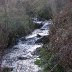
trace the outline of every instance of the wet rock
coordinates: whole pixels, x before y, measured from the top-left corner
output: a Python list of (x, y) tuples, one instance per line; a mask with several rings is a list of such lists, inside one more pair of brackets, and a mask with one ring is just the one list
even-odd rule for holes
[(37, 23), (34, 22), (35, 27), (38, 28), (39, 28), (43, 26), (43, 23), (41, 22), (35, 22)]
[(37, 34), (37, 37), (41, 37), (41, 35)]
[(40, 69), (38, 72), (42, 72)]
[(13, 68), (4, 67), (6, 68), (2, 68), (2, 72), (9, 72), (13, 71)]
[(23, 37), (19, 39), (22, 41), (26, 41), (26, 39), (27, 38)]
[(15, 48), (15, 50), (19, 48), (15, 47), (13, 47), (14, 50)]
[(15, 44), (18, 44), (19, 40), (20, 39), (16, 39), (15, 42)]
[(46, 30), (42, 28), (41, 28), (40, 30)]
[(37, 48), (34, 52), (30, 53), (33, 55), (40, 55), (40, 48)]
[(42, 44), (43, 42), (45, 44), (51, 42), (49, 40), (49, 36), (44, 36), (42, 40)]
[(49, 43), (49, 37), (47, 36), (45, 36), (41, 38), (34, 43)]
[(24, 57), (18, 57), (18, 60), (25, 60), (30, 58)]
[(39, 39), (34, 43), (42, 43), (43, 38), (39, 38), (41, 39)]

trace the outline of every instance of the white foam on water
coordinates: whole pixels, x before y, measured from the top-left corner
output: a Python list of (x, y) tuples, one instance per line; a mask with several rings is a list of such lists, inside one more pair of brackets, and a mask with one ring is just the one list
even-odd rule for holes
[[(35, 44), (33, 42), (39, 39), (37, 36), (38, 35), (42, 36), (41, 37), (49, 35), (49, 31), (47, 27), (50, 23), (49, 21), (44, 21), (44, 25), (40, 28), (42, 29), (37, 29), (33, 31), (30, 35), (26, 36), (27, 41), (23, 42), (25, 43), (23, 45), (21, 40), (17, 45), (14, 46), (12, 51), (11, 51), (3, 57), (3, 58), (2, 62), (1, 67), (9, 67), (10, 69), (10, 67), (14, 68), (12, 72), (38, 72), (41, 68), (34, 64), (34, 61), (38, 58), (39, 59), (37, 55), (32, 55), (33, 52), (38, 48), (42, 47), (42, 44)], [(18, 57), (22, 57), (23, 58), (24, 57), (28, 59), (20, 60), (19, 61)], [(36, 21), (36, 23), (40, 24), (42, 21), (37, 21), (37, 18), (35, 19)], [(33, 43), (33, 44), (29, 44), (29, 42)], [(43, 29), (45, 30), (40, 30)], [(16, 48), (18, 49), (15, 49)]]
[(33, 21), (33, 23), (40, 24), (44, 21)]
[(15, 68), (12, 72), (38, 72), (38, 71), (40, 68), (36, 65), (34, 63), (34, 59), (29, 60), (19, 61), (15, 64), (17, 64)]
[(42, 36), (46, 36), (49, 35), (49, 30), (46, 29), (46, 30), (37, 29), (33, 31), (31, 35), (30, 35), (25, 38), (32, 38), (38, 35), (38, 34)]
[[(13, 51), (11, 53), (6, 54), (4, 59), (2, 63), (2, 67), (13, 67), (14, 69), (12, 72), (28, 72), (31, 71), (31, 72), (37, 72), (39, 70), (39, 67), (38, 66), (34, 64), (34, 56), (30, 54), (34, 51), (35, 51), (35, 49), (41, 47), (42, 45), (25, 45), (25, 44), (20, 44), (15, 46), (16, 47), (19, 49), (15, 51)], [(21, 60), (18, 60), (18, 61), (16, 60), (17, 57), (27, 57), (27, 58), (30, 57), (30, 59), (24, 60), (22, 62)], [(25, 67), (25, 70), (21, 69), (21, 67), (23, 68), (23, 67)], [(25, 50), (26, 49), (26, 51), (24, 53), (23, 50)], [(6, 59), (6, 58), (8, 58)], [(14, 59), (15, 58), (15, 60)], [(31, 68), (30, 68), (31, 67)], [(21, 69), (21, 70), (20, 69)]]

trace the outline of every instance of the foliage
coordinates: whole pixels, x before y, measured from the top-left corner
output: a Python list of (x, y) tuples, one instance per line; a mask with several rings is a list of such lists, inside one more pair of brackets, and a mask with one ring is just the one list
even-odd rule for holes
[(35, 64), (39, 66), (40, 68), (41, 64), (41, 60), (40, 59), (36, 59)]
[(54, 72), (65, 72), (63, 67), (62, 66), (58, 64), (58, 60), (59, 60), (58, 56), (54, 54), (49, 50), (48, 50), (45, 48), (41, 48), (40, 51), (40, 59), (37, 59), (35, 62), (35, 64), (42, 68), (43, 70), (43, 72), (53, 71)]
[(41, 18), (47, 19), (48, 21), (48, 19), (52, 19), (52, 15), (51, 8), (49, 7), (44, 6), (41, 10), (38, 11), (38, 16)]
[(27, 15), (25, 10), (23, 6), (22, 8), (22, 1), (14, 1), (15, 3), (10, 2), (12, 1), (5, 1), (4, 4), (0, 5), (0, 48), (4, 48), (8, 46), (12, 43), (14, 43), (15, 39), (19, 37), (24, 36), (27, 34), (29, 34), (34, 28), (34, 26), (31, 21), (31, 17), (28, 16), (30, 15)]

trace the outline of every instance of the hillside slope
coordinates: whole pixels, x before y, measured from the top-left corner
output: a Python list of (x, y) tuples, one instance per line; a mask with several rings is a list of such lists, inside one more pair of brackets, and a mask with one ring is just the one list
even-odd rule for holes
[[(58, 14), (54, 19), (54, 24), (52, 28), (51, 27), (50, 36), (50, 43), (53, 45), (51, 46), (53, 53), (54, 51), (54, 55), (55, 54), (59, 57), (59, 61), (58, 61), (60, 65), (61, 65), (65, 68), (66, 72), (71, 72), (72, 71), (72, 3), (70, 3), (64, 7), (61, 13)], [(71, 71), (70, 70), (71, 68)]]
[[(72, 1), (70, 0), (69, 1), (71, 2), (66, 3), (61, 9), (60, 11), (59, 8), (57, 12), (56, 10), (56, 15), (54, 12), (53, 16), (54, 14), (53, 19), (53, 24), (50, 28), (50, 35), (48, 36), (49, 40), (47, 41), (50, 43), (46, 43), (43, 47), (44, 48), (40, 49), (40, 60), (38, 60), (34, 63), (40, 66), (41, 68), (42, 66), (43, 72), (72, 72)], [(60, 0), (56, 0), (58, 1)], [(58, 8), (57, 6), (56, 8)]]

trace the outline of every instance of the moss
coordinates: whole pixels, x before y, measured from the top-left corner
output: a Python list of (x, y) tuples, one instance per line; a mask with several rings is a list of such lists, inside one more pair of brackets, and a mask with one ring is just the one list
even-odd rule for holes
[(42, 63), (41, 64), (41, 60), (37, 59), (36, 60), (34, 63), (40, 67)]

